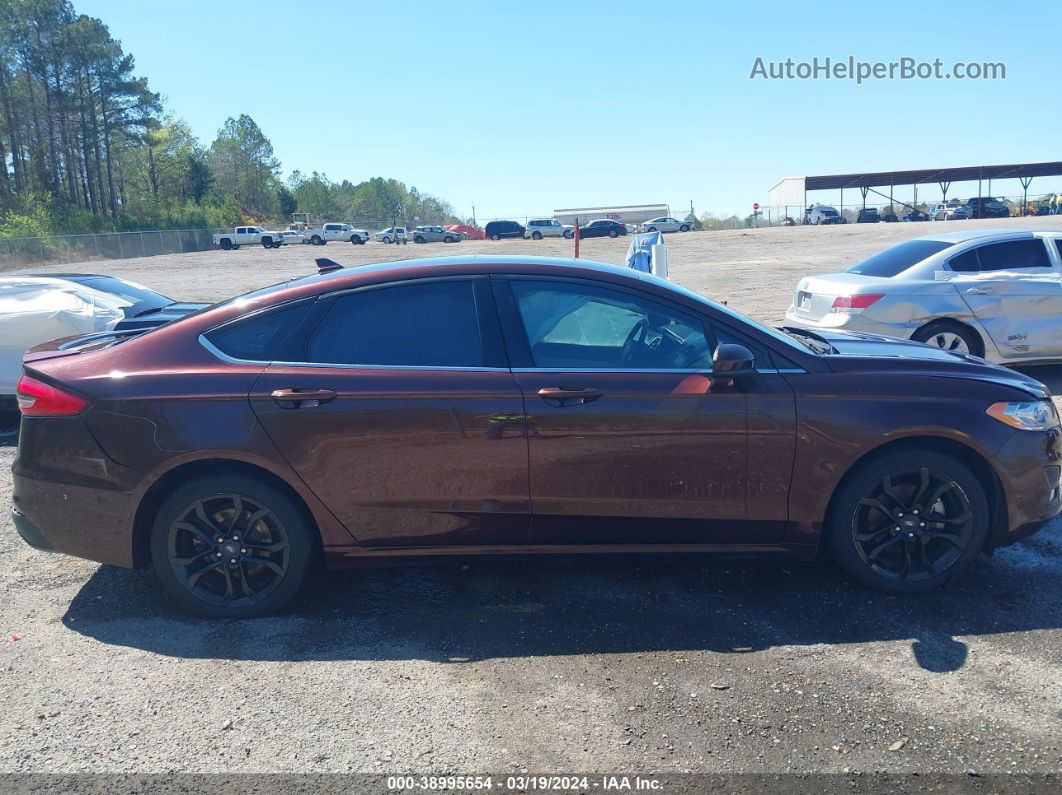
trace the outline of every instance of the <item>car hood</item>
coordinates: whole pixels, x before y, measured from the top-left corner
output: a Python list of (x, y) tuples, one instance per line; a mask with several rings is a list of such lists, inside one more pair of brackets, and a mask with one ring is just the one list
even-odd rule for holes
[(956, 378), (987, 382), (1012, 387), (1038, 399), (1050, 397), (1050, 392), (1045, 385), (1033, 378), (1005, 367), (992, 364), (976, 356), (947, 351), (922, 343), (880, 335), (852, 332), (816, 330), (816, 337), (832, 345), (836, 353), (825, 355), (824, 359), (835, 372), (901, 371), (941, 377)]

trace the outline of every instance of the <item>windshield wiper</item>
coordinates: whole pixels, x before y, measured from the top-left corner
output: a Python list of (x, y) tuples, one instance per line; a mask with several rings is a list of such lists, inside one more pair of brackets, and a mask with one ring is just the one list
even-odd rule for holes
[(813, 350), (819, 353), (833, 354), (837, 354), (838, 350), (824, 337), (806, 329), (786, 326), (781, 328), (780, 330), (792, 337), (797, 338)]

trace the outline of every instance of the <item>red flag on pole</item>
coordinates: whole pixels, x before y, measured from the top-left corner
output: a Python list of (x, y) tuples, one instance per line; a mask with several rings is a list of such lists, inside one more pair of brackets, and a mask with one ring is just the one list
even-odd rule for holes
[(580, 247), (580, 229), (579, 218), (575, 218), (575, 223), (573, 236), (574, 238), (574, 257), (579, 259)]

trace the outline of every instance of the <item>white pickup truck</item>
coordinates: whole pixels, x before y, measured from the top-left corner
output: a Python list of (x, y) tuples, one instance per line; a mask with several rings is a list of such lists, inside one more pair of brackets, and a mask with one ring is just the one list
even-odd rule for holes
[(242, 245), (260, 244), (265, 248), (279, 248), (282, 244), (282, 239), (278, 233), (265, 231), (261, 227), (253, 226), (238, 226), (231, 231), (213, 235), (213, 243), (224, 250), (237, 249)]
[(349, 242), (354, 245), (364, 244), (369, 238), (369, 231), (362, 229), (355, 229), (349, 224), (334, 222), (330, 222), (317, 227), (307, 227), (302, 230), (303, 242), (316, 245), (323, 245), (331, 241)]

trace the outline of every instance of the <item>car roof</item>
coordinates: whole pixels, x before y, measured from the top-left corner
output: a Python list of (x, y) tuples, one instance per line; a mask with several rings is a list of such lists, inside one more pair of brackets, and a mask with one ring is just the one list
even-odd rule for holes
[(1062, 229), (1055, 228), (1039, 229), (993, 229), (982, 228), (978, 229), (966, 229), (959, 231), (943, 232), (939, 234), (927, 235), (917, 239), (932, 240), (956, 244), (983, 238), (997, 238), (1002, 239), (1040, 233), (1062, 234)]

